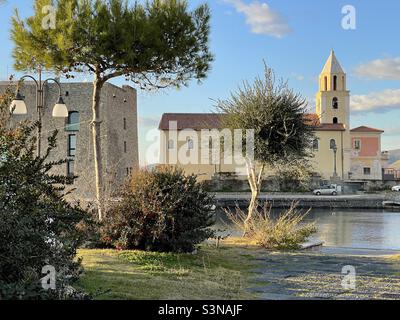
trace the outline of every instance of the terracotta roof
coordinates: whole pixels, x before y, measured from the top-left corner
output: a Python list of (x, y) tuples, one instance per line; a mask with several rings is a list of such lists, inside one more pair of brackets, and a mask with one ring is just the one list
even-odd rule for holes
[(308, 125), (318, 126), (320, 125), (320, 121), (319, 116), (315, 113), (311, 113), (309, 114), (305, 114), (304, 117), (305, 123), (310, 124)]
[[(177, 122), (177, 130), (192, 129), (192, 130), (213, 129), (221, 129), (222, 120), (223, 114), (211, 113), (207, 114), (201, 113), (167, 113), (163, 115), (159, 125), (159, 130), (169, 130), (169, 122)], [(316, 131), (345, 131), (345, 128), (343, 124), (335, 124), (321, 123), (317, 114), (313, 113), (314, 114), (305, 114), (304, 118), (306, 123), (316, 127)]]
[(321, 123), (318, 115), (314, 113), (310, 114), (306, 114), (305, 117), (305, 121), (307, 124), (315, 126), (315, 130), (318, 131), (345, 131), (345, 126), (342, 124), (325, 123)]
[(384, 133), (384, 131), (382, 130), (369, 127), (365, 126), (362, 126), (355, 128), (350, 131), (352, 132), (369, 133)]
[(323, 123), (316, 127), (316, 131), (345, 131), (346, 129), (344, 125), (345, 124), (339, 124), (327, 123)]
[(221, 126), (221, 119), (223, 114), (186, 113), (167, 113), (163, 115), (161, 121), (160, 120), (159, 130), (169, 130), (169, 122), (177, 122), (177, 130), (192, 129), (192, 130), (211, 129), (219, 129)]

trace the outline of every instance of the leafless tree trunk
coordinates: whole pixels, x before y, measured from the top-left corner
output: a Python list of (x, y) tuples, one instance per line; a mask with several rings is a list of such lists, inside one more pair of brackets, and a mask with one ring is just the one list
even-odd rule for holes
[(246, 162), (248, 177), (248, 179), (252, 194), (250, 204), (248, 210), (248, 214), (246, 219), (244, 222), (245, 231), (243, 236), (246, 236), (248, 229), (248, 225), (251, 220), (256, 209), (257, 209), (258, 199), (261, 189), (262, 182), (262, 178), (265, 168), (265, 164), (262, 164), (257, 174), (257, 167), (255, 161), (250, 159), (246, 158)]
[(92, 117), (92, 134), (94, 153), (95, 176), (96, 182), (96, 197), (98, 208), (98, 215), (100, 222), (104, 218), (103, 201), (103, 165), (102, 161), (101, 138), (101, 125), (100, 102), (101, 92), (104, 82), (97, 74), (94, 81), (93, 99), (92, 110), (93, 119)]

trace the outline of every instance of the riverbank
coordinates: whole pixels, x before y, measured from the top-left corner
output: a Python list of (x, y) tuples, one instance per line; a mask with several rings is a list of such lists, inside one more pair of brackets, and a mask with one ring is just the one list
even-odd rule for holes
[[(259, 203), (263, 205), (266, 201), (275, 208), (289, 208), (293, 202), (297, 202), (300, 208), (340, 209), (384, 209), (383, 201), (391, 200), (389, 196), (385, 194), (365, 194), (349, 195), (327, 196), (317, 196), (310, 194), (283, 194), (261, 194), (259, 198)], [(244, 192), (245, 193), (216, 193), (214, 194), (217, 201), (217, 206), (222, 208), (227, 207), (234, 207), (238, 206), (243, 207), (247, 207), (252, 194)]]
[(257, 299), (257, 293), (248, 291), (249, 287), (260, 285), (253, 282), (254, 276), (254, 270), (260, 267), (260, 259), (266, 255), (264, 251), (244, 245), (236, 244), (226, 241), (218, 248), (210, 244), (203, 244), (197, 254), (167, 254), (151, 252), (133, 251), (99, 250), (79, 250), (77, 257), (83, 258), (82, 263), (85, 271), (79, 282), (78, 287), (92, 294), (97, 300), (142, 300), (146, 299), (163, 300), (182, 300), (191, 299), (206, 300), (221, 299), (226, 300)]
[[(271, 300), (286, 300), (301, 299), (324, 300), (400, 300), (400, 259), (388, 256), (380, 256), (345, 254), (330, 254), (318, 252), (296, 252), (290, 253), (276, 252), (268, 255), (264, 262), (264, 266), (258, 269), (258, 280), (269, 284), (251, 290), (260, 295), (262, 299)], [(350, 269), (355, 272), (354, 287), (348, 287), (341, 285)], [(352, 284), (347, 280), (346, 284)]]
[[(78, 257), (82, 257), (85, 271), (79, 283), (79, 287), (93, 294), (96, 300), (141, 300), (145, 299), (166, 300), (184, 300), (188, 299), (203, 300), (261, 299), (268, 300), (326, 299), (331, 300), (400, 299), (400, 256), (382, 256), (378, 254), (350, 252), (345, 253), (331, 252), (324, 252), (318, 249), (292, 252), (271, 252), (248, 244), (242, 238), (229, 238), (222, 241), (219, 249), (209, 244), (204, 244), (196, 255), (188, 254), (166, 254), (136, 251), (96, 250), (79, 250)], [(345, 275), (341, 272), (345, 266), (355, 267), (356, 276), (355, 289), (346, 289), (341, 285)]]

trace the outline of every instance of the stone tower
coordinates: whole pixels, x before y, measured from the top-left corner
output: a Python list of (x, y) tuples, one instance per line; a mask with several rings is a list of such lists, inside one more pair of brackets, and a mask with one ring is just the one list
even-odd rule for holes
[(347, 130), (349, 130), (350, 124), (350, 91), (347, 90), (346, 85), (346, 75), (339, 63), (335, 55), (333, 49), (319, 77), (319, 92), (317, 93), (316, 106), (316, 110), (322, 124), (323, 123), (336, 123), (343, 124)]
[(341, 178), (345, 180), (349, 178), (348, 174), (350, 171), (351, 146), (350, 127), (350, 92), (347, 88), (346, 74), (343, 70), (335, 55), (333, 49), (319, 77), (319, 90), (316, 97), (316, 111), (321, 123), (324, 124), (342, 125), (345, 129), (342, 134), (340, 145), (337, 141), (337, 144), (342, 146), (340, 150), (338, 150), (338, 158), (340, 157), (343, 165), (342, 169)]

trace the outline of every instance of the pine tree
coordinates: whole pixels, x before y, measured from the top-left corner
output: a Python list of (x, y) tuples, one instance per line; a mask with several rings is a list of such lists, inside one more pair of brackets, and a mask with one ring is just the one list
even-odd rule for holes
[[(192, 79), (203, 80), (209, 71), (213, 57), (209, 50), (210, 12), (207, 5), (202, 5), (190, 12), (186, 0), (158, 0), (146, 1), (144, 5), (136, 2), (131, 7), (126, 0), (35, 0), (34, 15), (25, 20), (20, 19), (17, 11), (13, 19), (12, 35), (15, 45), (13, 54), (16, 70), (34, 70), (39, 64), (46, 69), (64, 73), (69, 77), (75, 72), (88, 72), (94, 76), (94, 84), (92, 110), (92, 131), (95, 161), (96, 193), (99, 204), (99, 219), (103, 218), (102, 208), (103, 180), (102, 158), (100, 132), (101, 128), (101, 91), (105, 83), (111, 79), (122, 76), (138, 85), (142, 89), (150, 90), (187, 85)], [(47, 5), (53, 5), (55, 15), (51, 21), (51, 11)], [(54, 21), (56, 28), (51, 28)]]

